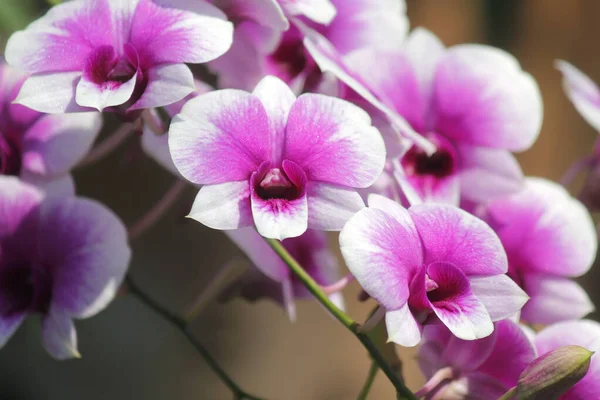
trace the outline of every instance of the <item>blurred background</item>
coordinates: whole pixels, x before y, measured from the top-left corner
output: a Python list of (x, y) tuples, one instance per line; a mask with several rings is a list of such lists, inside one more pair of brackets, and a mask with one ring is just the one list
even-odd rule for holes
[[(134, 298), (126, 296), (117, 299), (108, 309), (93, 318), (77, 323), (82, 359), (58, 363), (46, 355), (40, 344), (39, 321), (29, 320), (0, 352), (0, 400), (120, 400), (124, 399), (171, 400), (197, 399), (210, 400), (232, 399), (231, 394), (206, 365), (180, 333)], [(407, 0), (408, 12), (412, 27), (423, 26), (433, 31), (447, 45), (469, 42), (490, 44), (510, 51), (539, 82), (544, 100), (545, 116), (542, 132), (536, 144), (519, 158), (527, 174), (557, 179), (575, 159), (590, 152), (597, 133), (582, 120), (562, 92), (560, 76), (553, 66), (555, 58), (571, 61), (596, 81), (600, 83), (600, 57), (596, 41), (600, 34), (600, 1), (589, 0)], [(353, 399), (360, 392), (370, 364), (367, 354), (359, 342), (314, 302), (299, 302), (297, 322), (291, 324), (281, 308), (265, 300), (253, 305), (237, 299), (226, 304), (211, 303), (192, 325), (195, 334), (238, 383), (249, 392), (271, 399)], [(159, 301), (175, 312), (181, 312), (191, 303), (219, 268), (240, 253), (223, 234), (183, 218), (192, 202), (195, 190), (190, 188), (167, 216), (150, 231), (132, 243), (134, 254), (131, 268), (137, 283)], [(145, 212), (171, 185), (174, 177), (143, 155), (136, 139), (132, 137), (120, 150), (96, 165), (75, 171), (79, 194), (102, 200), (130, 224)], [(42, 0), (0, 0), (0, 43), (1, 49), (11, 32), (20, 29), (44, 12), (47, 6)], [(359, 303), (356, 298), (360, 288), (353, 284), (344, 291), (348, 313), (358, 321), (363, 321), (374, 306), (373, 302)], [(414, 351), (400, 349), (408, 386), (416, 390), (423, 381), (414, 361)], [(379, 372), (369, 399), (394, 399), (393, 390), (383, 374)], [(600, 304), (599, 272), (597, 268), (581, 279), (596, 304)], [(331, 235), (331, 242), (334, 247), (338, 237)]]

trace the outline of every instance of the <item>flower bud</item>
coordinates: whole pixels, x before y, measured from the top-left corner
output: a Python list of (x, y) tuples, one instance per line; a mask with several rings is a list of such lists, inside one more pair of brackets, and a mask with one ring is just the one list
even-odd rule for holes
[(517, 400), (548, 400), (557, 399), (569, 389), (582, 379), (588, 371), (591, 357), (594, 353), (582, 347), (573, 345), (560, 347), (536, 359), (524, 370), (519, 379), (517, 387)]

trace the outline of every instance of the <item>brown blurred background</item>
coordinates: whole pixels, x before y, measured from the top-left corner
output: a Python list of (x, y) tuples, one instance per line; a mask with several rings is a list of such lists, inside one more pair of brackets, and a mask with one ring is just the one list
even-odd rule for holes
[[(134, 298), (118, 298), (105, 312), (77, 324), (82, 359), (58, 363), (46, 355), (40, 344), (39, 321), (29, 320), (0, 352), (0, 400), (138, 400), (188, 399), (211, 400), (232, 399), (231, 395), (181, 334)], [(526, 174), (557, 179), (576, 158), (590, 152), (597, 133), (582, 120), (563, 94), (559, 74), (552, 66), (556, 58), (569, 60), (600, 83), (600, 60), (596, 40), (600, 35), (600, 1), (589, 0), (408, 0), (408, 13), (413, 27), (423, 26), (433, 31), (448, 45), (466, 42), (487, 43), (503, 48), (514, 54), (539, 83), (544, 98), (545, 118), (541, 135), (533, 149), (519, 156)], [(290, 323), (283, 311), (271, 302), (248, 303), (237, 299), (227, 304), (212, 303), (192, 325), (198, 338), (222, 364), (234, 379), (250, 392), (271, 399), (355, 399), (370, 368), (368, 356), (357, 340), (313, 302), (300, 302), (297, 323)], [(223, 234), (182, 218), (192, 201), (195, 190), (190, 189), (174, 209), (151, 231), (132, 243), (134, 254), (132, 269), (138, 284), (175, 312), (180, 312), (191, 302), (220, 267), (239, 253)], [(79, 194), (102, 200), (129, 224), (146, 211), (174, 180), (168, 173), (143, 156), (136, 139), (131, 139), (117, 152), (97, 165), (75, 171)], [(5, 42), (11, 31), (20, 28), (44, 11), (42, 0), (0, 0), (0, 42)], [(360, 322), (375, 304), (357, 302), (358, 285), (354, 284), (344, 291), (349, 314)], [(416, 390), (423, 381), (413, 359), (415, 353), (401, 349), (408, 386)], [(369, 399), (394, 399), (393, 391), (383, 374), (379, 373)], [(600, 271), (593, 271), (581, 280), (597, 304)]]

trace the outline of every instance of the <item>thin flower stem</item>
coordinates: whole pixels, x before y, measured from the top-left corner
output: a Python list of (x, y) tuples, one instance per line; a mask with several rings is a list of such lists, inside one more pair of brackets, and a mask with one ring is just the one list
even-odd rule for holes
[(134, 295), (143, 303), (177, 328), (188, 340), (212, 370), (231, 391), (234, 395), (236, 400), (265, 400), (249, 394), (242, 389), (225, 371), (212, 356), (208, 351), (193, 334), (189, 327), (184, 319), (172, 313), (139, 288), (134, 282), (130, 274), (126, 276), (126, 281), (129, 292)]
[(148, 212), (135, 222), (128, 230), (130, 239), (136, 238), (146, 231), (164, 215), (170, 208), (183, 192), (187, 185), (185, 181), (178, 179)]
[(164, 124), (157, 115), (153, 114), (152, 110), (144, 110), (141, 116), (142, 120), (150, 129), (153, 133), (158, 136), (162, 135), (166, 133), (166, 128)]
[(330, 285), (324, 286), (322, 286), (323, 291), (327, 294), (332, 294), (338, 292), (342, 290), (350, 283), (355, 280), (355, 278), (350, 272), (349, 274), (337, 281)]
[(124, 123), (107, 138), (93, 148), (88, 154), (77, 166), (77, 168), (86, 167), (99, 161), (108, 155), (129, 137), (134, 129), (135, 123)]
[(366, 400), (375, 379), (377, 373), (379, 369), (378, 365), (374, 362), (372, 362), (367, 376), (367, 380), (366, 380), (362, 389), (358, 397), (357, 396), (357, 400)]
[(452, 379), (454, 375), (454, 372), (451, 367), (446, 367), (437, 371), (424, 385), (420, 390), (415, 393), (415, 396), (419, 398), (426, 396), (434, 390), (439, 387), (442, 382)]
[(559, 182), (561, 184), (564, 186), (568, 186), (581, 172), (583, 170), (593, 164), (597, 157), (595, 155), (591, 155), (580, 159), (574, 162), (567, 170), (563, 175)]
[(290, 270), (327, 310), (341, 323), (350, 331), (354, 334), (370, 354), (373, 360), (386, 375), (395, 388), (398, 394), (398, 399), (407, 400), (416, 400), (414, 395), (404, 384), (401, 379), (386, 361), (375, 345), (366, 334), (360, 331), (360, 325), (349, 316), (337, 307), (328, 297), (317, 282), (313, 280), (310, 276), (286, 250), (279, 241), (272, 239), (265, 239)]

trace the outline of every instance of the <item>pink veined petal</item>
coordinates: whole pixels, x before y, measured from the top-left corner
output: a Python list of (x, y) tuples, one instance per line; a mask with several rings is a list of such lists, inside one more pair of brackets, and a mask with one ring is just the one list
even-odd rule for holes
[(166, 64), (153, 67), (146, 71), (148, 82), (141, 97), (127, 110), (134, 110), (158, 107), (172, 104), (181, 100), (194, 91), (195, 87), (193, 76), (189, 68), (183, 64)]
[(0, 240), (14, 234), (26, 218), (30, 214), (35, 212), (43, 200), (43, 196), (42, 192), (33, 186), (22, 182), (16, 177), (0, 175), (0, 220), (3, 222), (0, 225)]
[(446, 364), (455, 368), (459, 371), (465, 372), (477, 370), (483, 364), (493, 351), (497, 338), (497, 333), (495, 329), (490, 335), (484, 338), (476, 340), (462, 340), (451, 334), (450, 338), (443, 349), (442, 357)]
[(434, 89), (434, 81), (437, 68), (446, 50), (442, 42), (430, 31), (420, 27), (416, 27), (410, 34), (406, 40), (404, 47), (405, 55), (410, 62), (415, 73), (419, 89), (421, 102), (425, 114), (423, 118), (425, 121), (424, 128), (428, 130), (432, 129), (430, 118), (430, 112), (432, 105), (432, 100)]
[[(25, 313), (17, 313), (7, 317), (0, 315), (0, 348), (4, 346), (13, 335), (28, 315)], [(0, 298), (2, 297), (0, 294)]]
[(563, 187), (553, 182), (539, 178), (528, 178), (524, 190), (512, 196), (492, 202), (487, 208), (490, 220), (501, 239), (514, 267), (520, 272), (535, 271), (563, 276), (579, 276), (588, 271), (594, 260), (597, 250), (597, 234), (592, 218), (584, 206), (570, 195)]
[(278, 43), (280, 35), (274, 34), (272, 30), (264, 27), (252, 21), (244, 21), (235, 27), (234, 36), (234, 40), (230, 49), (222, 56), (212, 61), (208, 64), (211, 70), (217, 74), (218, 87), (240, 89), (249, 91), (253, 90), (258, 83), (267, 73), (267, 69), (265, 59), (267, 50), (264, 49), (272, 47), (272, 43)]
[(564, 320), (579, 319), (594, 311), (595, 308), (585, 290), (575, 282), (567, 278), (533, 272), (522, 275), (522, 283), (524, 288), (532, 299), (524, 306), (521, 316), (522, 319), (531, 323), (547, 325)]
[(429, 104), (425, 103), (420, 90), (417, 72), (406, 54), (400, 49), (378, 49), (369, 47), (356, 50), (346, 55), (344, 60), (356, 73), (362, 77), (367, 85), (383, 103), (405, 118), (417, 132), (424, 132), (425, 126), (425, 118)]
[(331, 0), (337, 11), (336, 16), (327, 27), (323, 29), (325, 35), (340, 53), (344, 54), (359, 48), (386, 48), (395, 49), (400, 48), (408, 32), (409, 24), (406, 14), (406, 6), (404, 0)]
[(304, 94), (299, 97), (290, 110), (287, 124), (283, 158), (294, 161), (305, 171), (309, 181), (318, 181), (352, 187), (367, 187), (374, 183), (383, 170), (385, 159), (385, 148), (380, 133), (371, 124), (370, 116), (361, 109), (345, 101), (317, 94)]
[(420, 343), (423, 329), (423, 326), (414, 318), (407, 303), (400, 308), (396, 310), (386, 312), (385, 318), (386, 326), (388, 333), (388, 340), (405, 347), (413, 347)]
[(532, 342), (531, 342), (526, 334), (517, 323), (507, 319), (495, 323), (495, 333), (496, 339), (493, 351), (487, 358), (487, 359), (477, 370), (497, 379), (509, 387), (515, 386), (520, 375), (528, 365), (536, 356), (536, 352)]
[(433, 262), (427, 268), (427, 273), (430, 279), (437, 283), (438, 288), (427, 293), (427, 298), (434, 313), (447, 328), (457, 337), (464, 340), (473, 340), (488, 337), (493, 331), (493, 323), (484, 306), (471, 290), (468, 279), (460, 269), (446, 262)]
[(293, 105), (296, 100), (296, 96), (286, 84), (278, 78), (273, 76), (265, 76), (258, 84), (252, 93), (260, 99), (267, 113), (271, 127), (271, 130), (275, 132), (273, 152), (271, 160), (276, 163), (280, 163), (285, 139), (285, 131), (288, 120), (288, 116)]
[(114, 297), (123, 280), (129, 264), (131, 253), (127, 240), (127, 235), (124, 225), (112, 211), (96, 201), (82, 198), (71, 197), (67, 198), (53, 199), (42, 206), (40, 229), (40, 251), (44, 262), (53, 267), (52, 307), (73, 317), (86, 318), (95, 315), (107, 306)]
[[(600, 325), (598, 322), (589, 320), (581, 320), (577, 321), (562, 322), (551, 325), (539, 332), (535, 339), (535, 345), (540, 356), (559, 347), (567, 345), (579, 345), (591, 351), (599, 352), (600, 348)], [(590, 366), (586, 376), (561, 397), (567, 400), (591, 399), (600, 397), (600, 362), (595, 354), (591, 360)]]
[(469, 277), (471, 290), (475, 295), (483, 304), (489, 314), (492, 321), (498, 321), (514, 316), (527, 303), (530, 298), (515, 282), (506, 275), (501, 274), (493, 276), (473, 276)]
[(460, 143), (456, 146), (461, 161), (459, 174), (460, 184), (460, 193), (462, 197), (474, 202), (485, 203), (497, 198), (515, 193), (524, 188), (524, 178), (520, 165), (514, 156), (509, 151), (487, 148)]
[(226, 13), (230, 18), (234, 17), (237, 20), (249, 20), (258, 24), (280, 31), (284, 31), (289, 29), (289, 22), (279, 4), (276, 0), (259, 0), (255, 1), (235, 0), (213, 0), (213, 4)]
[(278, 282), (282, 282), (288, 278), (290, 274), (288, 269), (281, 259), (271, 248), (262, 236), (259, 235), (253, 227), (247, 227), (235, 230), (229, 230), (224, 233), (240, 248), (258, 269), (270, 278)]
[(250, 200), (250, 189), (248, 181), (239, 181), (212, 185), (206, 185), (201, 188), (190, 211), (189, 217), (211, 228), (223, 230), (236, 229), (250, 226), (253, 224)]
[(196, 184), (214, 184), (249, 179), (252, 173), (257, 170), (262, 162), (270, 159), (275, 135), (271, 127), (266, 111), (259, 98), (251, 94), (237, 90), (227, 89), (204, 94), (187, 102), (180, 113), (174, 117), (169, 129), (169, 147), (175, 166), (185, 178)]
[(462, 210), (450, 206), (430, 204), (421, 204), (410, 207), (409, 212), (423, 243), (425, 264), (436, 261), (442, 261), (452, 263), (467, 275), (493, 275), (506, 273), (508, 268), (506, 254), (498, 237), (488, 225), (476, 217)]
[(125, 103), (132, 97), (139, 74), (134, 74), (130, 79), (123, 83), (107, 82), (99, 84), (87, 79), (85, 74), (77, 84), (75, 94), (75, 99), (78, 105), (84, 107), (88, 107), (96, 109), (101, 112), (107, 107), (120, 105)]
[(364, 207), (364, 203), (361, 197), (355, 190), (324, 183), (308, 182), (307, 188), (308, 204), (308, 227), (312, 229), (331, 231), (337, 231), (341, 230), (346, 222), (358, 211)]
[(77, 348), (77, 336), (74, 324), (70, 316), (63, 311), (51, 308), (50, 312), (42, 318), (42, 343), (47, 352), (53, 357), (58, 360), (62, 360), (81, 357)]
[(24, 83), (17, 97), (13, 102), (37, 111), (45, 113), (61, 113), (87, 111), (93, 111), (93, 108), (87, 107), (77, 104), (75, 98), (76, 88), (81, 79), (81, 71), (75, 72), (53, 73), (35, 75), (28, 78)]
[(522, 71), (516, 60), (506, 52), (491, 47), (479, 45), (461, 45), (450, 48), (439, 62), (434, 82), (434, 107), (435, 131), (453, 140), (482, 146), (507, 149), (513, 151), (521, 151), (529, 148), (538, 136), (542, 120), (542, 103), (539, 89), (534, 79), (528, 74)]
[(358, 212), (345, 225), (340, 235), (340, 246), (342, 254), (350, 271), (368, 294), (372, 296), (389, 311), (397, 310), (405, 304), (409, 297), (409, 284), (415, 272), (423, 263), (421, 244), (418, 234), (408, 212), (397, 205), (398, 209), (389, 214), (382, 210), (371, 208), (366, 208)]
[(250, 180), (250, 186), (252, 215), (257, 231), (264, 237), (281, 240), (302, 235), (306, 231), (308, 224), (308, 209), (306, 188), (307, 184), (306, 176), (300, 167), (292, 162), (284, 160), (282, 167), (290, 181), (298, 188), (299, 192), (297, 196), (293, 199), (281, 198), (274, 198), (264, 199), (260, 197), (255, 188), (261, 183), (258, 180), (262, 178), (267, 171), (262, 171), (263, 167), (253, 174)]
[(563, 74), (563, 87), (570, 100), (584, 119), (595, 129), (600, 131), (600, 88), (586, 75), (570, 63), (560, 60), (556, 60), (555, 67)]
[(62, 175), (66, 173), (85, 157), (96, 138), (102, 126), (102, 119), (100, 113), (78, 113), (76, 114), (52, 115), (45, 115), (24, 133), (23, 140), (23, 168), (35, 174), (48, 177)]
[[(8, 41), (6, 51), (6, 59), (9, 64), (20, 70), (35, 74), (53, 72), (63, 72), (82, 71), (88, 55), (94, 47), (113, 44), (113, 34), (117, 35), (117, 29), (113, 28), (110, 6), (117, 3), (110, 4), (105, 0), (97, 1), (69, 1), (51, 8), (46, 15), (29, 25), (25, 30), (14, 33)], [(137, 0), (126, 3), (135, 7)]]
[(317, 23), (326, 25), (330, 23), (336, 15), (336, 9), (330, 0), (278, 0), (285, 13), (289, 16), (303, 16)]
[(376, 96), (369, 87), (364, 78), (351, 69), (339, 53), (327, 39), (315, 31), (305, 26), (302, 30), (305, 35), (303, 42), (304, 46), (313, 58), (316, 63), (323, 72), (330, 72), (347, 85), (358, 94), (366, 101), (378, 110), (382, 112), (390, 121), (395, 130), (407, 139), (411, 140), (426, 150), (431, 152), (435, 151), (435, 146), (421, 135), (414, 131), (410, 124), (381, 101)]
[(168, 0), (140, 0), (136, 8), (132, 19), (129, 37), (129, 41), (139, 52), (142, 65), (149, 66), (165, 63), (203, 63), (214, 59), (225, 53), (232, 44), (233, 36), (233, 24), (227, 20), (225, 14), (214, 6), (204, 1)]

